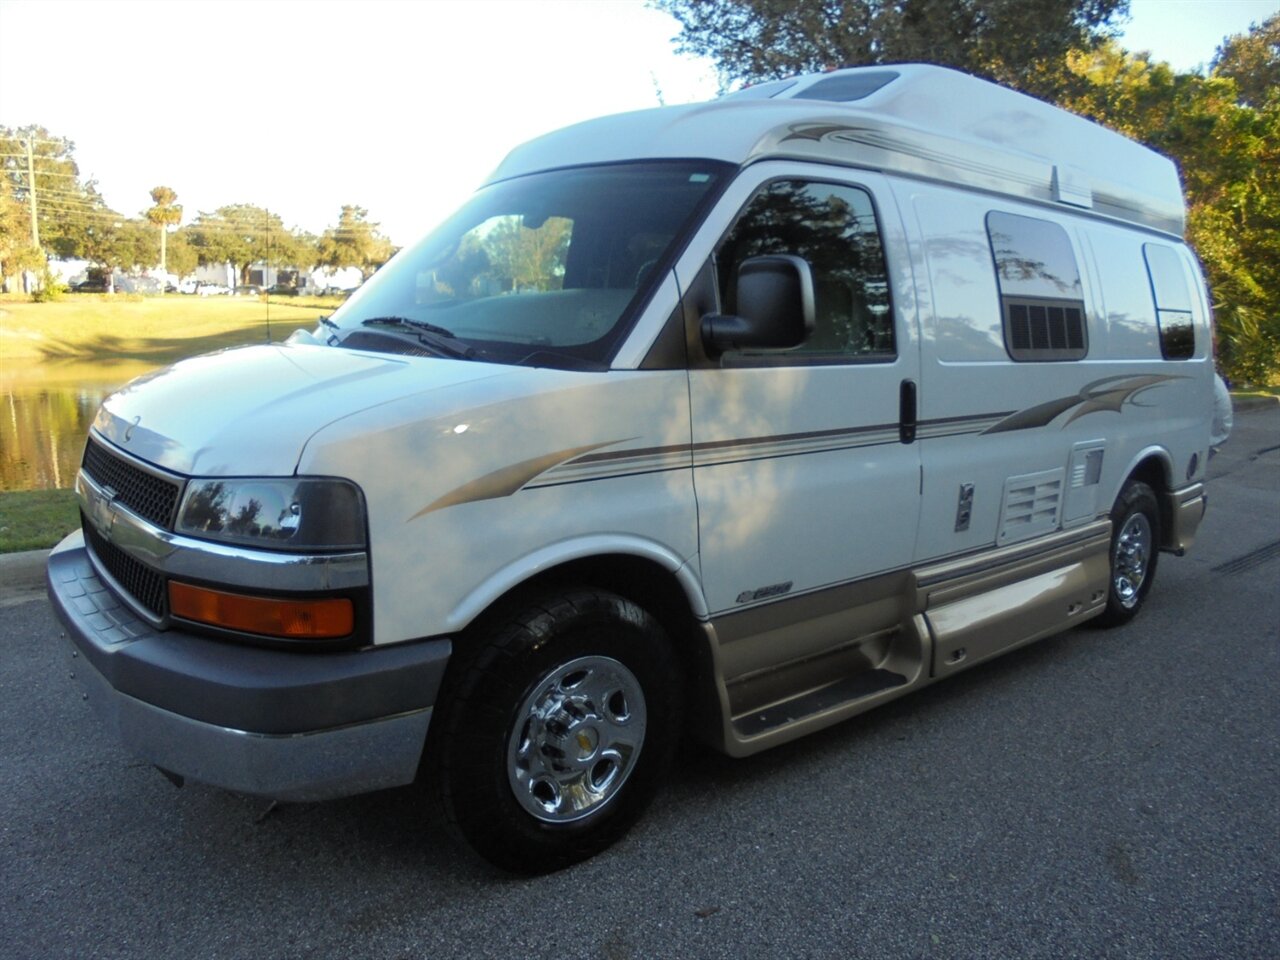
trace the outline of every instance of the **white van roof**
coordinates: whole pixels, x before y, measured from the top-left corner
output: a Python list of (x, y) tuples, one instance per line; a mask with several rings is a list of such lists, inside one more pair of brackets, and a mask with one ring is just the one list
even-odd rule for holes
[(763, 159), (791, 158), (880, 170), (1042, 202), (1080, 208), (1182, 237), (1185, 209), (1176, 166), (1168, 159), (1119, 134), (1042, 101), (954, 70), (931, 65), (910, 64), (854, 68), (760, 84), (707, 103), (661, 108), (609, 116), (561, 129), (515, 148), (491, 176), (490, 182), (550, 168), (648, 158), (708, 158), (744, 165)]

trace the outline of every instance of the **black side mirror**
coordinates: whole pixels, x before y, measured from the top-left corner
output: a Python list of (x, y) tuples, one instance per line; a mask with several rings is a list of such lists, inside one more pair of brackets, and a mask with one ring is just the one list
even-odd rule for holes
[(791, 255), (767, 255), (748, 258), (739, 267), (736, 288), (737, 315), (709, 314), (701, 319), (701, 333), (703, 344), (709, 356), (717, 356), (728, 350), (751, 348), (764, 349), (782, 349), (799, 346), (814, 329), (814, 287), (810, 265), (802, 257)]

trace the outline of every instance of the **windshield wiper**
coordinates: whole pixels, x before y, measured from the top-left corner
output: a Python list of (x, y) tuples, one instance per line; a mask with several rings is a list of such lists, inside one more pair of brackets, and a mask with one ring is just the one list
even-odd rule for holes
[(442, 355), (460, 359), (472, 359), (476, 354), (474, 348), (466, 345), (450, 330), (428, 322), (399, 316), (386, 316), (366, 319), (361, 322), (361, 326), (370, 327), (387, 327), (398, 328), (421, 343)]

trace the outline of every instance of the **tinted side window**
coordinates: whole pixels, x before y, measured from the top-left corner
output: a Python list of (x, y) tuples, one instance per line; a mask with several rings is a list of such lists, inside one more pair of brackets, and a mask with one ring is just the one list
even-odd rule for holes
[(1187, 285), (1185, 272), (1176, 252), (1170, 247), (1148, 243), (1143, 245), (1143, 251), (1153, 294), (1163, 356), (1167, 359), (1186, 359), (1194, 356), (1195, 342), (1190, 293)]
[(738, 308), (734, 300), (737, 271), (744, 259), (767, 254), (792, 254), (804, 258), (812, 268), (815, 297), (815, 331), (803, 345), (786, 351), (753, 352), (740, 356), (786, 358), (790, 360), (890, 360), (897, 356), (884, 253), (870, 194), (859, 188), (824, 183), (777, 181), (756, 194), (716, 252), (716, 266), (724, 311), (731, 314)]
[(1067, 233), (1057, 224), (1039, 219), (993, 211), (987, 215), (987, 229), (999, 287), (1006, 349), (1012, 359), (1024, 361), (1080, 360), (1087, 354), (1087, 332), (1079, 271)]

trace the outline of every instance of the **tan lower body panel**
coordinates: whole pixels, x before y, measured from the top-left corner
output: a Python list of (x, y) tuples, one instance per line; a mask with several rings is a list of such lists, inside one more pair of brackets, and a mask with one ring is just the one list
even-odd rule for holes
[(821, 590), (717, 618), (703, 626), (711, 652), (720, 707), (719, 729), (707, 732), (714, 744), (733, 756), (743, 756), (773, 747), (867, 710), (1004, 651), (1082, 623), (1105, 608), (1109, 570), (1110, 520), (1101, 520), (1076, 529), (1008, 547)]
[(1203, 484), (1198, 483), (1181, 490), (1165, 494), (1166, 502), (1163, 514), (1170, 519), (1169, 529), (1163, 531), (1161, 549), (1172, 552), (1180, 556), (1184, 554), (1193, 544), (1198, 528), (1207, 508), (1207, 497)]

